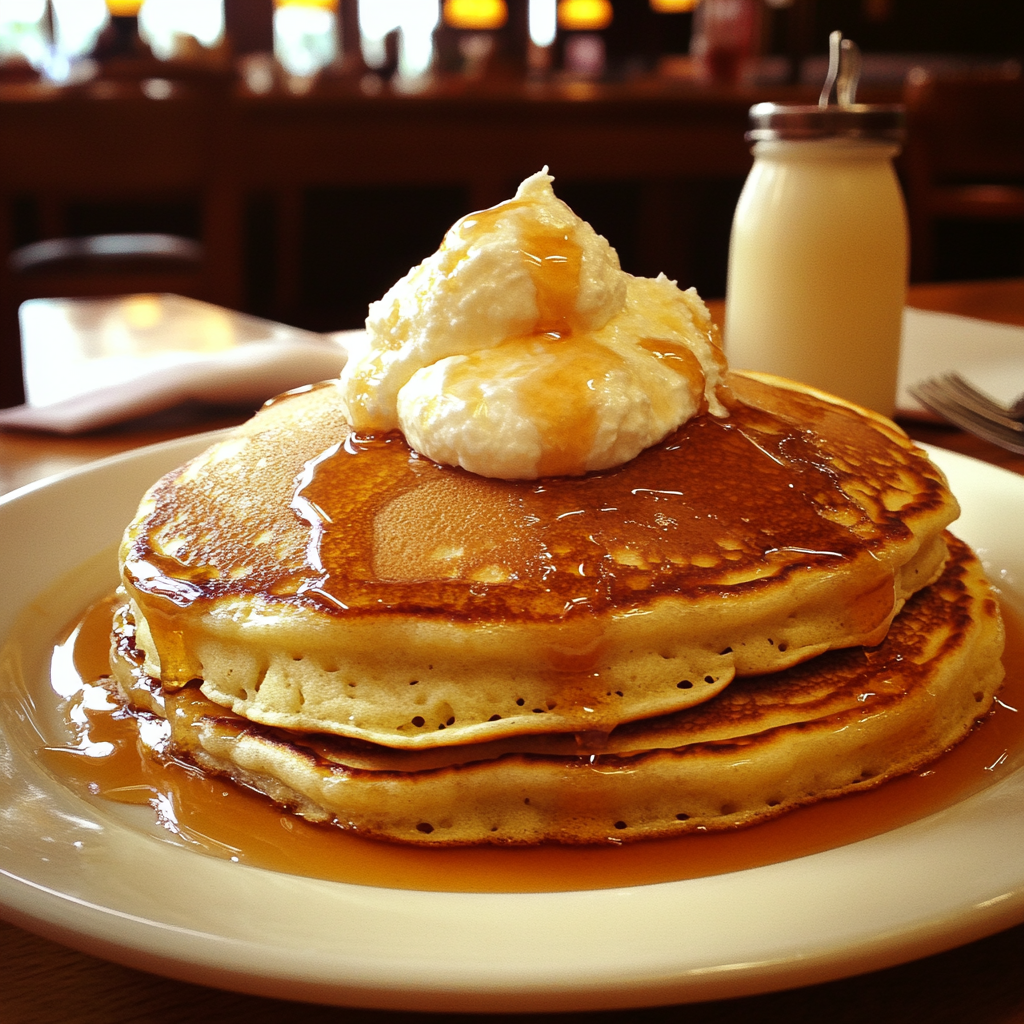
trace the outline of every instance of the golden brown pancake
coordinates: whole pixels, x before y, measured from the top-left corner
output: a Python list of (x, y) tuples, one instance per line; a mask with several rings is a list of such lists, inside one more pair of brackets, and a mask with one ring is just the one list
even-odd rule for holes
[(617, 726), (701, 704), (739, 677), (782, 670), (830, 649), (880, 642), (905, 599), (938, 575), (947, 551), (941, 532), (959, 511), (941, 474), (892, 422), (792, 383), (735, 375), (729, 417), (698, 416), (624, 466), (585, 476), (509, 482), (477, 476), (418, 457), (398, 433), (360, 437), (343, 420), (336, 387), (329, 383), (283, 396), (226, 439), (152, 487), (121, 546), (122, 575), (147, 672), (172, 689), (201, 678), (205, 696), (255, 722), (417, 750), (543, 733), (607, 733)]
[(426, 844), (619, 841), (752, 824), (805, 803), (869, 787), (928, 762), (961, 739), (988, 709), (1002, 678), (1003, 631), (997, 605), (976, 558), (962, 542), (949, 537), (951, 555), (941, 578), (909, 600), (880, 645), (833, 651), (781, 672), (738, 680), (713, 699), (671, 715), (619, 726), (599, 745), (593, 736), (544, 734), (429, 750), (400, 750), (324, 734), (301, 734), (254, 724), (205, 699), (195, 684), (169, 693), (146, 674), (130, 620), (120, 619), (112, 665), (123, 692), (140, 712), (168, 718), (170, 739), (163, 753), (230, 776), (315, 821), (331, 821), (371, 837)]

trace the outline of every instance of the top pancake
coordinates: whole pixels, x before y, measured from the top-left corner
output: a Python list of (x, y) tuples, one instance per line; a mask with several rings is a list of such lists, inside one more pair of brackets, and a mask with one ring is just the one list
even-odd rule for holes
[(343, 422), (335, 386), (326, 384), (284, 396), (197, 459), (159, 481), (145, 499), (122, 544), (122, 573), (149, 671), (173, 687), (201, 677), (208, 697), (264, 724), (350, 736), (398, 747), (451, 745), (522, 733), (607, 731), (619, 724), (691, 706), (715, 695), (736, 675), (773, 672), (832, 648), (878, 643), (904, 599), (936, 577), (946, 556), (942, 530), (959, 512), (941, 474), (890, 421), (789, 382), (735, 374), (729, 418), (697, 417), (623, 467), (582, 477), (513, 482), (485, 479), (417, 457), (398, 433), (360, 438)]

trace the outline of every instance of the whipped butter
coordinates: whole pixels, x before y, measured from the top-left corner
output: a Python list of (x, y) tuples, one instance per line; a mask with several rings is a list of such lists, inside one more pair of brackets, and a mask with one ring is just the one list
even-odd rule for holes
[(350, 423), (359, 431), (401, 430), (413, 449), (430, 459), (485, 476), (507, 479), (531, 479), (551, 475), (577, 475), (623, 464), (701, 411), (727, 415), (718, 393), (724, 386), (725, 364), (708, 311), (694, 290), (682, 291), (662, 274), (656, 279), (636, 278), (622, 271), (612, 246), (554, 195), (546, 169), (525, 180), (512, 200), (461, 219), (448, 231), (438, 251), (419, 264), (369, 308), (365, 340), (355, 346), (339, 381)]

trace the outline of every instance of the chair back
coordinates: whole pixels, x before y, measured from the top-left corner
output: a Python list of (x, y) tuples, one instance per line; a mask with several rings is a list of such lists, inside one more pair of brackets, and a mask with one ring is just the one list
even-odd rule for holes
[[(16, 400), (20, 373), (17, 307), (28, 298), (156, 292), (174, 292), (237, 309), (242, 287), (239, 196), (231, 181), (230, 141), (223, 112), (231, 91), (222, 79), (209, 76), (192, 80), (160, 80), (162, 88), (154, 92), (149, 79), (105, 78), (79, 89), (56, 90), (41, 86), (0, 89), (0, 370), (0, 401)], [(154, 234), (76, 237), (75, 210), (129, 207), (195, 209), (196, 239)], [(15, 210), (27, 208), (36, 214), (39, 241), (19, 249), (15, 246)]]
[(908, 154), (919, 158), (930, 180), (935, 183), (1024, 183), (1024, 78), (1018, 65), (1011, 64), (1003, 71), (955, 75), (932, 75), (915, 68), (908, 76), (904, 92), (908, 123)]
[(908, 133), (902, 162), (912, 237), (912, 278), (917, 281), (930, 280), (935, 260), (935, 222), (941, 219), (955, 219), (1024, 222), (1024, 76), (1015, 62), (1000, 69), (958, 74), (932, 74), (916, 68), (909, 73), (904, 88)]

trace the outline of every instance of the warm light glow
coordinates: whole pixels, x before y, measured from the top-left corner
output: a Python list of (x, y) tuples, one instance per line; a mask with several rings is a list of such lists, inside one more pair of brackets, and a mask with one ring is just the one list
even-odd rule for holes
[(338, 5), (338, 0), (275, 0), (275, 6), (279, 8), (290, 6), (296, 6), (321, 8), (333, 11), (337, 9)]
[(561, 0), (558, 7), (558, 23), (561, 28), (568, 30), (596, 31), (607, 28), (611, 23), (613, 16), (611, 0)]
[(445, 0), (443, 8), (444, 21), (453, 28), (479, 31), (499, 29), (506, 23), (508, 15), (506, 0)]
[(700, 0), (650, 0), (650, 8), (657, 13), (684, 13), (693, 11)]
[(137, 16), (144, 0), (106, 0), (106, 5), (111, 15), (116, 16)]

